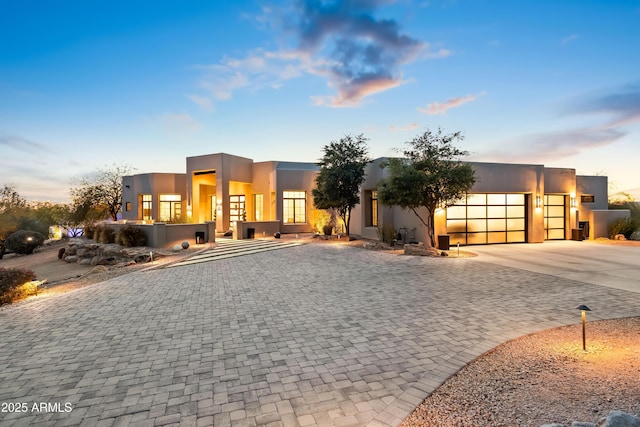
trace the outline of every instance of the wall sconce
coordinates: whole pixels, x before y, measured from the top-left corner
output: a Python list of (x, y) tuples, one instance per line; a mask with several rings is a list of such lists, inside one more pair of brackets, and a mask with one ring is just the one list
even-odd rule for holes
[(577, 203), (575, 195), (571, 195), (570, 201), (570, 205), (571, 209), (575, 209), (577, 207)]
[(540, 209), (542, 206), (542, 199), (540, 195), (537, 195), (536, 198), (535, 205), (537, 209)]
[(586, 323), (586, 311), (591, 311), (591, 309), (587, 306), (583, 304), (578, 306), (577, 305), (576, 309), (581, 310), (582, 322), (582, 335), (583, 351), (586, 351), (586, 333), (585, 335), (586, 329), (585, 325)]

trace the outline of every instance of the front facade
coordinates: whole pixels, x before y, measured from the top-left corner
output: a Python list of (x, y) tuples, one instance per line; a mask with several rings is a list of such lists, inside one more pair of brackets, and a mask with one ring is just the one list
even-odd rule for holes
[[(312, 163), (270, 161), (262, 162), (223, 153), (186, 158), (186, 174), (142, 174), (123, 177), (123, 220), (191, 222), (216, 221), (216, 231), (227, 231), (239, 223), (250, 223), (254, 229), (262, 224), (270, 224), (283, 233), (321, 232), (327, 213), (314, 209), (312, 193), (318, 168)], [(468, 194), (455, 205), (435, 212), (434, 221), (437, 235), (448, 235), (451, 243), (465, 245), (504, 243), (531, 243), (580, 237), (590, 239), (607, 236), (607, 223), (625, 212), (608, 210), (607, 178), (600, 176), (578, 176), (574, 169), (548, 167), (533, 164), (471, 163), (476, 173), (476, 183)], [(383, 227), (391, 228), (405, 241), (425, 241), (426, 231), (413, 213), (399, 208), (379, 205), (377, 199), (377, 183), (386, 176), (388, 170), (378, 167), (384, 159), (377, 159), (368, 165), (366, 179), (361, 188), (360, 203), (352, 212), (351, 233), (365, 238), (378, 239)]]

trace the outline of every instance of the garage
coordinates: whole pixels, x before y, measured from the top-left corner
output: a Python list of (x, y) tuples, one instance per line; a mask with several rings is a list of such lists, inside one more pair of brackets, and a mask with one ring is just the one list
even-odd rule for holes
[(566, 196), (562, 194), (544, 194), (544, 218), (545, 240), (564, 240), (566, 237), (565, 233), (566, 215)]
[(451, 244), (474, 245), (506, 243), (521, 243), (526, 242), (527, 230), (527, 199), (525, 194), (513, 193), (470, 193), (458, 203), (446, 209), (446, 225)]

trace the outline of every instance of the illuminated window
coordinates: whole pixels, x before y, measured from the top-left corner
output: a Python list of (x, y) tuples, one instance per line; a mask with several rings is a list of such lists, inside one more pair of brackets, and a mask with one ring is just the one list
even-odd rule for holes
[(243, 221), (245, 214), (245, 195), (229, 195), (230, 205), (230, 222), (239, 221)]
[(366, 226), (373, 227), (378, 226), (378, 199), (377, 190), (365, 191), (365, 214)]
[(544, 194), (544, 218), (545, 240), (565, 240), (565, 216), (566, 206), (565, 195), (559, 194)]
[(254, 201), (254, 217), (255, 221), (262, 221), (263, 219), (263, 194), (255, 194), (253, 195)]
[(162, 221), (173, 221), (181, 219), (181, 196), (178, 194), (165, 194), (159, 196), (159, 219)]
[(593, 195), (592, 195), (585, 194), (581, 195), (581, 203), (595, 203), (595, 196)]
[(303, 191), (283, 191), (283, 223), (306, 223), (306, 193)]
[(128, 212), (131, 210), (131, 202), (126, 202), (125, 205), (125, 211)]
[(148, 194), (141, 194), (139, 197), (139, 205), (141, 210), (140, 213), (140, 218), (143, 220), (152, 220), (152, 195)]

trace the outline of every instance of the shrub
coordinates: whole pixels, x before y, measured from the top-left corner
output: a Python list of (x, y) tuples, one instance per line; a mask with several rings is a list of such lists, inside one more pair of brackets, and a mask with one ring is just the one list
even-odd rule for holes
[(94, 239), (96, 242), (106, 244), (111, 243), (115, 243), (116, 234), (114, 229), (107, 226), (101, 225), (96, 227), (94, 234)]
[(0, 268), (0, 305), (7, 304), (29, 295), (24, 285), (35, 279), (35, 273), (29, 270), (14, 268)]
[(395, 228), (394, 228), (392, 224), (387, 223), (381, 226), (378, 226), (377, 230), (378, 238), (382, 241), (390, 245), (397, 236), (397, 232)]
[(120, 229), (116, 236), (115, 243), (119, 244), (123, 246), (127, 247), (146, 246), (146, 237), (142, 229), (131, 225), (126, 225)]
[(20, 254), (32, 254), (35, 248), (42, 245), (45, 239), (43, 235), (37, 232), (28, 230), (19, 230), (9, 235), (5, 242), (6, 248), (10, 251)]
[(93, 223), (86, 223), (84, 227), (83, 235), (88, 239), (94, 239), (97, 226)]
[(640, 224), (638, 222), (635, 218), (619, 218), (614, 221), (610, 223), (608, 229), (610, 238), (614, 238), (617, 234), (623, 234), (626, 239), (630, 239), (634, 232), (638, 230)]

